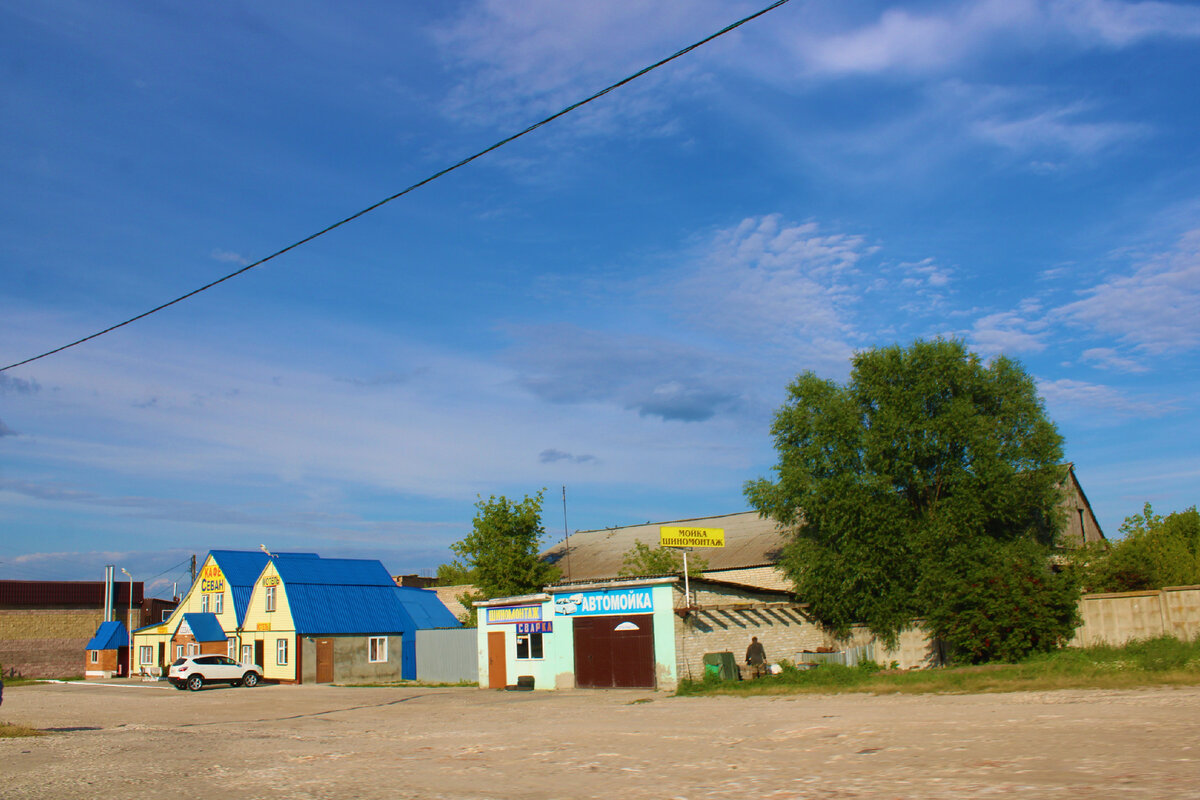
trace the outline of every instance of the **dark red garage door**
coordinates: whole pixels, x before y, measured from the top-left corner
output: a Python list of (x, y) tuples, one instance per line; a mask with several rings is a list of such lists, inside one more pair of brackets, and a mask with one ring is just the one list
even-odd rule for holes
[(651, 614), (640, 615), (578, 617), (573, 620), (576, 686), (580, 688), (655, 688), (653, 619)]

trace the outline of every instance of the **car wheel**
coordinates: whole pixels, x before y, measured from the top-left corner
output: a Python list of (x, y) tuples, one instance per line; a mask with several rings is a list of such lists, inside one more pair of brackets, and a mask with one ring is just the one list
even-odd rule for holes
[(259, 680), (258, 674), (254, 672), (247, 672), (240, 683), (249, 688), (253, 688), (258, 684)]
[(204, 683), (203, 676), (196, 674), (191, 676), (187, 680), (187, 688), (193, 691), (198, 691), (203, 687)]

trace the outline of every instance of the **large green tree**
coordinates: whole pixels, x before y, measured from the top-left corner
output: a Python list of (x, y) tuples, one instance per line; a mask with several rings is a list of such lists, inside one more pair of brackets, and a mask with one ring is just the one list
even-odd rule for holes
[(794, 532), (781, 563), (818, 620), (841, 635), (862, 622), (889, 645), (918, 618), (962, 660), (987, 661), (1052, 648), (1069, 637), (1076, 623), (1077, 588), (1071, 571), (1052, 572), (1048, 558), (1062, 522), (1057, 510), (1063, 441), (1045, 412), (1030, 376), (1014, 361), (1001, 356), (986, 364), (960, 342), (940, 339), (865, 351), (853, 357), (851, 376), (844, 386), (806, 372), (789, 385), (787, 403), (776, 413), (772, 429), (778, 455), (774, 480), (760, 479), (746, 484), (747, 499), (764, 516), (770, 516)]
[[(475, 593), (461, 598), (468, 609), (472, 600), (519, 595), (537, 592), (560, 576), (560, 569), (540, 559), (539, 554), (545, 533), (541, 520), (541, 511), (545, 488), (526, 498), (514, 503), (504, 496), (493, 496), (477, 500), (471, 533), (450, 547), (459, 558), (450, 564), (439, 568), (439, 577), (445, 572), (470, 576), (476, 589)], [(473, 621), (473, 609), (469, 617)]]
[(1091, 546), (1080, 554), (1085, 590), (1095, 592), (1137, 591), (1171, 586), (1200, 584), (1200, 515), (1195, 506), (1163, 517), (1155, 514), (1150, 503), (1145, 503), (1142, 513), (1127, 517), (1119, 530), (1123, 537), (1112, 543), (1102, 542)]

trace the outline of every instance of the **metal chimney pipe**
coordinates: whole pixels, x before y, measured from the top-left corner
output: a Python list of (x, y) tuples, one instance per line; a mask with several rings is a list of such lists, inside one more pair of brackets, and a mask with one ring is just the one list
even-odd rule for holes
[(115, 565), (106, 565), (105, 570), (105, 594), (104, 621), (107, 622), (113, 621), (114, 616), (113, 612), (114, 602), (114, 583)]

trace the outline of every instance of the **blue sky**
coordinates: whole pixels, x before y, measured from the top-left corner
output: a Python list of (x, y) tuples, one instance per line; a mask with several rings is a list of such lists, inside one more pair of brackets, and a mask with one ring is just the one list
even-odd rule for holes
[[(308, 245), (172, 309), (63, 353), (0, 374), (0, 578), (97, 579), (111, 562), (168, 591), (189, 553), (243, 546), (381, 559), (393, 573), (432, 570), (469, 527), (477, 495), (521, 496), (548, 486), (544, 523), (553, 540), (564, 531), (560, 486), (566, 485), (571, 530), (744, 511), (743, 482), (768, 473), (775, 459), (768, 427), (789, 380), (804, 369), (841, 381), (855, 350), (938, 335), (960, 337), (982, 355), (1012, 355), (1033, 375), (1107, 535), (1148, 500), (1165, 512), (1197, 502), (1200, 311), (1200, 5), (1106, 0), (877, 3), (795, 1), (569, 116)], [(7, 365), (91, 333), (195, 288), (387, 196), (757, 9), (758, 4), (710, 0), (189, 4), (41, 0), (0, 6), (0, 359)]]

